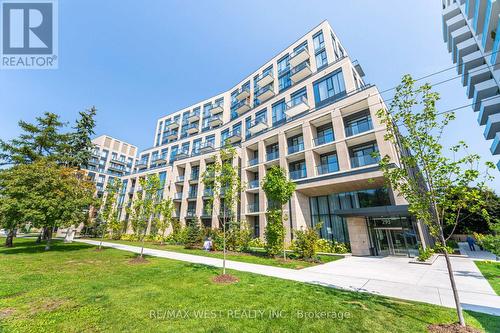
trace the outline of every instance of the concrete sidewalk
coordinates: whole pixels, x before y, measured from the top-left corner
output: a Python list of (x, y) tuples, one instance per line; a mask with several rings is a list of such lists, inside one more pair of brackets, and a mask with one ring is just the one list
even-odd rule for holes
[[(452, 293), (443, 263), (438, 260), (432, 266), (413, 264), (408, 263), (408, 258), (389, 257), (385, 258), (355, 257), (348, 257), (340, 260), (302, 270), (298, 270), (226, 260), (226, 267), (230, 269), (295, 281), (360, 292), (365, 292), (408, 300), (417, 301), (449, 307), (455, 307)], [(453, 258), (453, 263), (462, 305), (466, 309), (500, 316), (500, 298), (495, 293), (470, 259), (464, 258)], [(222, 267), (222, 260), (220, 259), (167, 251), (144, 248), (144, 254), (152, 256), (218, 267)], [(103, 246), (136, 253), (140, 253), (140, 247), (104, 242)], [(98, 245), (100, 241), (84, 240), (75, 241), (94, 245)]]
[(497, 257), (492, 253), (487, 251), (481, 250), (480, 251), (480, 247), (476, 244), (475, 247), (475, 251), (470, 250), (468, 243), (464, 242), (460, 242), (459, 244), (458, 242), (459, 248), (459, 250), (462, 255), (466, 255), (469, 258), (473, 260), (484, 261), (496, 261)]

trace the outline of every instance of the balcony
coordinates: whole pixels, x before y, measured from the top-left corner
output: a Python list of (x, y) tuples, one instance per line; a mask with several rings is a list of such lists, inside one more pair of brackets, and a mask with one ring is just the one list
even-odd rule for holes
[(162, 164), (167, 162), (167, 158), (166, 154), (162, 154), (164, 155), (160, 155), (157, 159), (153, 160), (153, 163), (159, 165), (157, 164)]
[(126, 161), (124, 160), (122, 160), (113, 158), (112, 157), (111, 162), (125, 166), (126, 165)]
[(176, 158), (177, 160), (182, 159), (189, 157), (189, 149), (182, 149), (177, 153)]
[(214, 143), (210, 141), (205, 141), (207, 142), (203, 142), (200, 146), (199, 149), (201, 153), (205, 153), (209, 152), (214, 151), (215, 147)]
[(216, 127), (222, 125), (223, 122), (222, 117), (223, 116), (212, 116), (209, 121), (209, 125), (212, 127)]
[(197, 196), (197, 191), (190, 191), (188, 194), (188, 200), (196, 200)]
[(259, 188), (260, 184), (259, 183), (259, 179), (254, 179), (256, 180), (252, 180), (248, 182), (248, 188), (250, 189), (254, 189)]
[(252, 203), (247, 205), (247, 213), (258, 213), (259, 211), (259, 205), (257, 201), (256, 203)]
[(296, 83), (300, 81), (308, 76), (312, 74), (312, 72), (307, 62), (302, 62), (302, 63), (292, 68), (290, 77), (293, 82)]
[(289, 63), (291, 67), (295, 67), (309, 59), (310, 55), (309, 56), (309, 51), (307, 47), (305, 47), (298, 50), (292, 54), (289, 60)]
[(270, 161), (275, 160), (279, 158), (279, 151), (273, 151), (266, 154), (266, 161)]
[(306, 177), (307, 176), (306, 171), (306, 169), (301, 169), (299, 170), (291, 171), (289, 174), (290, 179), (293, 180), (301, 179)]
[(332, 142), (335, 140), (334, 135), (333, 133), (327, 133), (329, 134), (322, 135), (316, 138), (314, 138), (314, 145), (317, 146), (327, 144)]
[(147, 160), (142, 160), (138, 162), (137, 161), (136, 167), (140, 170), (147, 168), (148, 164)]
[(351, 168), (355, 168), (364, 166), (369, 165), (377, 164), (380, 158), (376, 157), (375, 158), (370, 155), (363, 155), (361, 156), (354, 156), (350, 158), (351, 164)]
[(368, 118), (367, 121), (363, 122), (359, 122), (355, 124), (347, 126), (346, 125), (345, 131), (346, 137), (348, 137), (363, 133), (369, 131), (373, 129), (372, 123), (370, 118)]
[(251, 109), (251, 105), (249, 101), (245, 100), (242, 100), (232, 105), (231, 110), (235, 112), (239, 115), (241, 115)]
[(256, 119), (250, 123), (250, 125), (248, 129), (251, 134), (253, 135), (262, 131), (268, 128), (267, 121), (267, 120), (263, 118), (258, 118), (260, 119)]
[(339, 168), (338, 163), (327, 163), (329, 164), (324, 164), (317, 166), (317, 175), (322, 175), (339, 171)]
[(188, 120), (191, 124), (191, 122), (199, 121), (200, 119), (200, 112), (198, 111), (196, 112), (191, 112), (188, 118)]
[(174, 202), (175, 201), (179, 201), (182, 200), (183, 196), (182, 193), (175, 193), (173, 197)]
[(185, 179), (185, 177), (183, 174), (182, 176), (178, 176), (176, 179), (176, 183), (183, 183)]
[(248, 167), (253, 166), (258, 164), (259, 162), (258, 158), (255, 158), (248, 160), (247, 165)]
[(170, 140), (176, 140), (178, 137), (178, 131), (168, 131), (166, 134), (167, 139)]
[(256, 80), (256, 84), (260, 87), (264, 87), (268, 85), (274, 81), (274, 78), (271, 71), (270, 71), (260, 75)]
[(125, 168), (123, 166), (119, 166), (111, 164), (108, 166), (108, 170), (118, 172), (125, 172)]
[(99, 160), (95, 158), (91, 158), (88, 162), (88, 163), (86, 164), (91, 165), (97, 166), (99, 164)]
[(226, 140), (228, 140), (230, 144), (233, 144), (241, 141), (242, 137), (241, 136), (241, 130), (233, 130), (232, 132), (228, 133)]
[(192, 125), (191, 123), (187, 129), (187, 133), (191, 135), (194, 134), (198, 133), (199, 131), (199, 125), (196, 123), (192, 123)]
[(179, 126), (180, 126), (178, 121), (174, 121), (165, 125), (166, 128), (172, 130), (179, 128)]
[(194, 210), (187, 210), (186, 213), (186, 218), (192, 218), (196, 217), (196, 211)]
[(299, 143), (288, 147), (288, 154), (294, 154), (298, 152), (300, 152), (304, 150), (304, 145), (303, 143)]
[(192, 173), (189, 180), (190, 183), (197, 183), (199, 179), (199, 174), (198, 172), (196, 173)]
[(302, 113), (306, 111), (310, 108), (307, 102), (307, 98), (304, 96), (299, 96), (286, 103), (286, 107), (285, 111), (284, 111), (287, 117), (293, 117)]
[(235, 95), (236, 100), (241, 101), (245, 99), (249, 96), (250, 96), (250, 88), (248, 87), (243, 87), (238, 90), (238, 91)]
[(260, 100), (259, 101), (263, 102), (275, 96), (274, 86), (271, 84), (261, 88), (255, 92), (255, 98), (257, 98)]
[(214, 105), (210, 111), (213, 116), (217, 115), (221, 113), (223, 113), (224, 109), (222, 104), (218, 105)]

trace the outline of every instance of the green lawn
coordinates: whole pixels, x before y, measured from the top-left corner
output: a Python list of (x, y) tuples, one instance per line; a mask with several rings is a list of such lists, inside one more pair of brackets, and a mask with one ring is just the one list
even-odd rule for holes
[[(305, 260), (290, 259), (284, 260), (280, 258), (268, 258), (263, 251), (254, 251), (251, 253), (233, 252), (229, 252), (226, 257), (229, 260), (258, 264), (274, 266), (295, 269), (300, 269), (313, 266), (319, 264), (341, 259), (344, 258), (341, 256), (319, 255), (321, 262), (319, 263), (304, 261)], [(158, 249), (189, 254), (211, 257), (223, 259), (223, 254), (221, 251), (208, 252), (200, 249), (186, 249), (181, 245), (161, 245), (150, 242), (146, 242), (145, 245), (146, 248)], [(110, 242), (135, 246), (141, 246), (141, 242), (137, 241), (111, 240), (106, 240), (106, 242)], [(91, 239), (97, 241), (99, 239)]]
[[(57, 241), (49, 252), (43, 251), (43, 245), (36, 245), (32, 239), (15, 239), (15, 248), (0, 248), (0, 332), (230, 332), (424, 332), (430, 323), (450, 323), (456, 321), (455, 310), (431, 305), (393, 299), (366, 294), (343, 291), (240, 272), (230, 272), (241, 280), (233, 285), (216, 285), (210, 280), (221, 271), (211, 267), (151, 257), (147, 264), (132, 264), (128, 261), (135, 256), (131, 253), (112, 249), (96, 252), (94, 246), (79, 243), (65, 244)], [(500, 332), (500, 318), (467, 311), (466, 319), (469, 324), (488, 332)], [(320, 314), (324, 311), (323, 318), (302, 318), (301, 313)]]
[(496, 262), (485, 262), (475, 261), (476, 264), (485, 278), (486, 278), (494, 290), (497, 294), (498, 295), (500, 295), (500, 263)]

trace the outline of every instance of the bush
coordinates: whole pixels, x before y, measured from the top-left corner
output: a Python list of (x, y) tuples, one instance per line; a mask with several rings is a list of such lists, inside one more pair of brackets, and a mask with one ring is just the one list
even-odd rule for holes
[(317, 245), (319, 238), (318, 231), (320, 224), (312, 228), (307, 227), (305, 230), (299, 230), (295, 231), (295, 239), (293, 243), (293, 248), (294, 252), (296, 252), (298, 256), (304, 259), (312, 259), (316, 257)]
[(259, 238), (254, 238), (249, 241), (248, 246), (251, 248), (264, 248), (265, 246), (265, 242)]
[(200, 226), (199, 221), (195, 220), (191, 222), (190, 222), (186, 228), (186, 238), (184, 244), (185, 248), (187, 249), (191, 249), (195, 248), (200, 247), (203, 239), (203, 231)]
[(284, 234), (284, 230), (281, 213), (280, 209), (272, 209), (267, 212), (267, 222), (265, 232), (266, 244), (265, 248), (268, 255), (271, 256), (275, 256), (283, 251)]
[(350, 252), (350, 248), (348, 244), (340, 242), (327, 240), (325, 239), (318, 239), (316, 245), (318, 253), (319, 252), (328, 253), (343, 254), (348, 253)]
[(128, 241), (137, 241), (138, 239), (136, 235), (134, 234), (122, 234), (120, 238), (121, 240)]
[(454, 249), (451, 247), (447, 246), (443, 246), (441, 243), (437, 242), (434, 247), (434, 252), (444, 253), (445, 251), (449, 254), (450, 254), (454, 253)]
[(454, 249), (458, 249), (458, 243), (453, 239), (449, 239), (446, 243), (447, 247)]
[(332, 247), (332, 249), (331, 253), (340, 254), (350, 253), (350, 248), (349, 244), (344, 243), (340, 242), (333, 242)]
[(419, 261), (423, 262), (427, 260), (434, 254), (434, 250), (433, 249), (429, 247), (424, 250), (420, 245), (419, 250), (419, 255), (417, 259)]
[(482, 246), (485, 250), (489, 251), (497, 256), (500, 256), (500, 236), (498, 235), (484, 235), (474, 234), (475, 238), (478, 244)]

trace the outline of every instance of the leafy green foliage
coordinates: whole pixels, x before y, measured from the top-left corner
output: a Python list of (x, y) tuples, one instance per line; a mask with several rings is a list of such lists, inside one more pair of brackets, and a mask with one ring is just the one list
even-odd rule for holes
[(54, 163), (42, 158), (31, 164), (21, 164), (0, 172), (0, 213), (4, 227), (11, 229), (29, 223), (38, 228), (47, 228), (49, 234), (47, 249), (50, 248), (50, 241), (51, 233), (54, 228), (75, 225), (86, 222), (88, 218), (88, 208), (95, 203), (94, 196), (95, 186), (82, 171), (58, 166)]
[(316, 258), (317, 247), (317, 243), (319, 239), (319, 235), (318, 232), (321, 227), (322, 223), (318, 223), (312, 228), (308, 227), (304, 230), (295, 230), (295, 239), (293, 243), (293, 250), (302, 258), (310, 260)]
[(489, 251), (494, 254), (498, 257), (500, 257), (500, 234), (484, 235), (478, 234), (474, 234), (476, 240), (485, 250)]
[(197, 219), (194, 219), (188, 223), (186, 228), (187, 230), (185, 242), (184, 244), (186, 249), (191, 249), (200, 247), (203, 240), (203, 232)]
[(280, 209), (269, 209), (266, 213), (267, 225), (266, 223), (265, 234), (266, 244), (265, 249), (269, 256), (275, 256), (282, 252), (284, 248), (284, 234), (285, 232), (282, 219), (282, 213)]
[(92, 151), (94, 147), (90, 138), (95, 134), (94, 129), (96, 125), (95, 118), (97, 110), (94, 106), (89, 109), (79, 112), (80, 117), (76, 122), (72, 132), (67, 134), (65, 142), (63, 145), (63, 163), (68, 166), (77, 167), (86, 167), (92, 155)]
[(117, 202), (119, 196), (122, 189), (122, 182), (119, 178), (114, 178), (113, 181), (108, 182), (104, 195), (103, 200), (103, 204), (98, 214), (98, 218), (107, 228), (111, 235), (110, 235), (112, 239), (120, 239), (120, 237), (122, 226), (120, 222), (118, 217), (119, 213)]
[(433, 248), (427, 247), (425, 250), (423, 247), (419, 247), (419, 255), (417, 258), (418, 261), (424, 262), (431, 258), (431, 257), (435, 252)]
[(331, 241), (326, 239), (318, 239), (316, 243), (317, 251), (320, 252), (327, 253), (342, 254), (349, 253), (350, 251), (349, 244), (344, 243), (335, 241)]
[(174, 220), (173, 215), (175, 211), (175, 206), (171, 198), (168, 198), (161, 201), (159, 205), (159, 211), (162, 217), (158, 221), (157, 227), (159, 236), (162, 243), (165, 241), (167, 229), (172, 225)]

